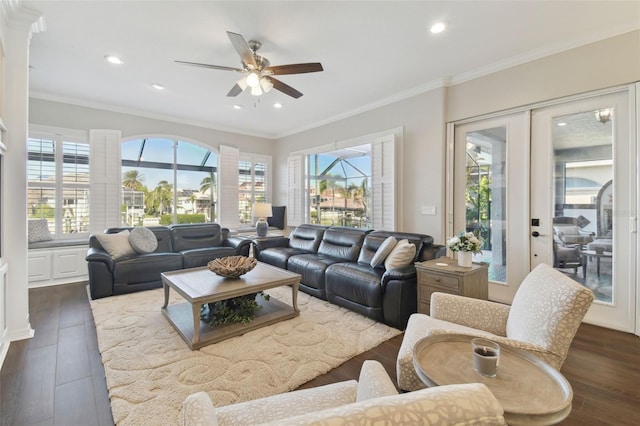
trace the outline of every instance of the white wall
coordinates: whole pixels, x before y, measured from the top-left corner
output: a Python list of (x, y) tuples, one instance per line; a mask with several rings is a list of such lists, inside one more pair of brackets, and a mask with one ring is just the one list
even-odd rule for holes
[[(442, 89), (437, 89), (364, 113), (278, 140), (274, 160), (275, 186), (274, 199), (276, 203), (286, 203), (286, 159), (289, 152), (296, 151), (399, 127), (404, 127), (403, 157), (401, 165), (403, 201), (402, 231), (423, 232), (433, 236), (436, 242), (442, 243), (444, 238), (444, 211), (445, 123), (580, 93), (632, 82), (640, 80), (640, 30), (629, 33), (586, 45)], [(437, 216), (420, 215), (422, 205), (436, 205)]]
[[(442, 242), (443, 217), (441, 213), (444, 205), (443, 181), (444, 177), (444, 106), (443, 102), (445, 90), (440, 88), (388, 105), (304, 132), (277, 140), (274, 164), (274, 203), (287, 204), (287, 174), (286, 159), (289, 153), (338, 141), (347, 140), (401, 127), (403, 131), (402, 157), (398, 164), (401, 185), (399, 189), (403, 194), (402, 216), (400, 219), (401, 231), (424, 233), (433, 236), (436, 242)], [(436, 206), (437, 215), (420, 215), (420, 207), (425, 205)]]
[(634, 82), (640, 81), (640, 31), (634, 31), (625, 34), (586, 45), (517, 66), (460, 84), (448, 88), (447, 99), (446, 118), (449, 122), (516, 107)]
[(127, 138), (134, 136), (157, 135), (165, 135), (185, 137), (208, 145), (218, 151), (221, 144), (238, 148), (242, 152), (246, 152), (267, 155), (272, 155), (274, 144), (273, 140), (183, 124), (171, 122), (128, 114), (34, 98), (30, 98), (29, 107), (29, 123), (78, 130), (101, 129), (111, 129), (121, 131), (122, 137)]

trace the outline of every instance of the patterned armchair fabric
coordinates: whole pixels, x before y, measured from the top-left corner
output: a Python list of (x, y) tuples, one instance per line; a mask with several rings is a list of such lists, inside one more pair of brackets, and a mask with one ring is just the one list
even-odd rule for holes
[(364, 361), (358, 382), (352, 380), (273, 396), (216, 408), (205, 392), (194, 393), (184, 400), (182, 415), (184, 426), (243, 425), (344, 425), (348, 424), (441, 425), (455, 425), (473, 424), (504, 425), (503, 408), (484, 384), (472, 384), (443, 386), (412, 393), (398, 395), (395, 386), (380, 363), (376, 361)]
[(412, 391), (426, 387), (415, 372), (413, 364), (413, 349), (420, 338), (433, 334), (450, 333), (459, 333), (490, 338), (500, 344), (507, 345), (528, 351), (559, 370), (566, 357), (569, 347), (582, 320), (594, 298), (593, 292), (546, 264), (541, 264), (528, 274), (517, 291), (511, 306), (493, 302), (440, 293), (433, 293), (431, 301), (431, 316), (416, 313), (410, 317), (397, 360), (397, 378), (400, 389)]

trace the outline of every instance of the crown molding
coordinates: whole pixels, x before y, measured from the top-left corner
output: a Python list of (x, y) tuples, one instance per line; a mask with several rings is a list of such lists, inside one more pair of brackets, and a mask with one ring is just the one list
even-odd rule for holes
[(274, 140), (275, 136), (271, 134), (247, 132), (246, 130), (220, 126), (215, 126), (210, 123), (194, 120), (183, 119), (171, 116), (136, 109), (103, 104), (89, 101), (82, 99), (57, 95), (44, 92), (31, 91), (29, 97), (42, 100), (56, 102), (89, 108), (136, 116), (168, 122), (178, 124), (186, 125), (235, 134)]

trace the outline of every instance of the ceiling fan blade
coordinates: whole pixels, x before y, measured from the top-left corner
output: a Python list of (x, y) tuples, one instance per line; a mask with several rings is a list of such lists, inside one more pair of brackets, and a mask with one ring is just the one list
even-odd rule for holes
[(301, 97), (303, 94), (297, 90), (290, 86), (272, 77), (269, 77), (269, 79), (273, 84), (273, 88), (274, 88), (280, 91), (285, 94), (297, 99)]
[(242, 35), (228, 31), (227, 32), (228, 36), (235, 49), (241, 57), (242, 61), (245, 65), (252, 65), (253, 69), (257, 69), (258, 65), (248, 44)]
[(207, 64), (198, 63), (182, 61), (177, 61), (177, 60), (174, 62), (187, 65), (212, 69), (222, 70), (229, 71), (244, 72), (244, 70), (239, 68), (230, 67), (222, 66)]
[(297, 74), (305, 73), (318, 72), (323, 71), (322, 63), (301, 63), (299, 64), (291, 64), (287, 65), (273, 66), (265, 67), (264, 70), (270, 72), (274, 75)]
[(243, 92), (243, 89), (237, 84), (235, 84), (228, 93), (227, 96), (228, 97), (234, 97), (238, 95)]

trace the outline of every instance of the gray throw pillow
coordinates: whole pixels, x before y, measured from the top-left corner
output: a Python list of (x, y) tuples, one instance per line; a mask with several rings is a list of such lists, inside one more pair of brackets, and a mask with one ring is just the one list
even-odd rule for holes
[(385, 239), (385, 240), (379, 247), (373, 257), (370, 263), (371, 267), (375, 268), (383, 263), (387, 257), (391, 252), (397, 243), (396, 237), (390, 236)]
[(28, 243), (32, 243), (45, 241), (49, 241), (53, 239), (50, 232), (47, 219), (39, 219), (35, 220), (28, 220)]
[(140, 254), (152, 253), (157, 249), (158, 243), (157, 239), (154, 233), (149, 229), (145, 227), (136, 227), (131, 230), (129, 236), (129, 242), (135, 251)]

